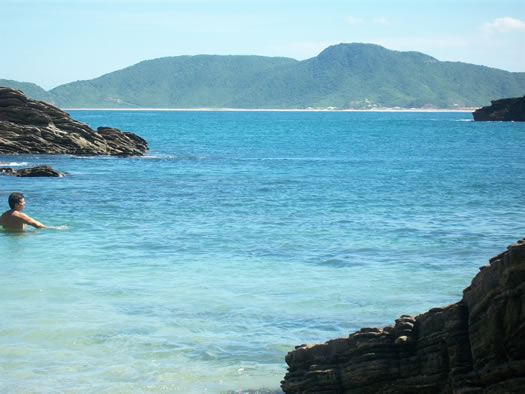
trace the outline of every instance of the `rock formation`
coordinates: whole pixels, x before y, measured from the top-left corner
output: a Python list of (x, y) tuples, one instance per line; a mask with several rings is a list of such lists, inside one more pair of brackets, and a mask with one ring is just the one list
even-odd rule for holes
[(9, 167), (0, 167), (0, 175), (5, 175), (21, 177), (61, 177), (65, 176), (65, 174), (50, 167), (46, 165), (43, 165), (31, 168), (15, 169)]
[(364, 328), (348, 337), (339, 338), (317, 345), (301, 345), (287, 355), (288, 372), (281, 384), (285, 393), (525, 393), (525, 239), (508, 247), (507, 251), (491, 259), (490, 265), (482, 267), (469, 286), (464, 291), (460, 301), (447, 307), (436, 308), (415, 317), (403, 315), (393, 325), (382, 328)]
[(491, 101), (491, 106), (482, 107), (473, 112), (474, 121), (525, 121), (525, 95), (524, 97), (503, 99)]
[(30, 154), (40, 153), (53, 154), (134, 156), (143, 155), (147, 149), (147, 142), (133, 133), (121, 131), (113, 128), (101, 127), (95, 131), (86, 124), (72, 119), (69, 114), (50, 104), (26, 98), (22, 92), (15, 89), (0, 87), (0, 153), (9, 154), (25, 153)]

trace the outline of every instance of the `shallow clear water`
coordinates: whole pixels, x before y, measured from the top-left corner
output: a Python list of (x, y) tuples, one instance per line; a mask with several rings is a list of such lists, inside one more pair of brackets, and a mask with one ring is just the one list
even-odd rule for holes
[(135, 132), (149, 141), (151, 151), (143, 158), (23, 156), (0, 156), (0, 162), (26, 166), (47, 164), (70, 174), (62, 179), (1, 177), (0, 201), (5, 201), (12, 190), (26, 194), (26, 213), (49, 225), (68, 225), (66, 230), (43, 230), (17, 234), (0, 233), (0, 316), (0, 391), (85, 392), (164, 391), (175, 392), (216, 392), (265, 388), (277, 391), (286, 368), (283, 356), (295, 346), (307, 342), (320, 343), (367, 326), (386, 326), (402, 314), (415, 314), (459, 300), (479, 266), (524, 235), (525, 156), (524, 151), (525, 123), (470, 123), (470, 113), (422, 113), (71, 111), (73, 117), (96, 127), (104, 125)]

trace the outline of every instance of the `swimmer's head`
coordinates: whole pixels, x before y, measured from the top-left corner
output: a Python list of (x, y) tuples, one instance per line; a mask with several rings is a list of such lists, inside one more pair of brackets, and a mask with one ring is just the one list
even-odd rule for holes
[(8, 199), (8, 202), (11, 209), (15, 209), (16, 205), (21, 202), (24, 198), (24, 196), (22, 193), (14, 192), (15, 193), (11, 193)]

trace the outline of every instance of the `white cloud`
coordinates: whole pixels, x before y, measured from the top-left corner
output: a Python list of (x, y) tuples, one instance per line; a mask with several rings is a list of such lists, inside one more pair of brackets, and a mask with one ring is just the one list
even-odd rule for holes
[(492, 22), (488, 22), (482, 25), (481, 28), (484, 32), (489, 33), (498, 33), (521, 32), (525, 32), (525, 22), (518, 19), (513, 18), (509, 17), (503, 17), (501, 18), (495, 18)]
[(378, 24), (380, 24), (387, 25), (391, 23), (386, 19), (387, 18), (380, 16), (382, 17), (377, 17), (371, 20), (375, 23)]
[(351, 16), (347, 16), (349, 17), (346, 17), (346, 21), (350, 24), (359, 24), (363, 23), (363, 21), (362, 19)]

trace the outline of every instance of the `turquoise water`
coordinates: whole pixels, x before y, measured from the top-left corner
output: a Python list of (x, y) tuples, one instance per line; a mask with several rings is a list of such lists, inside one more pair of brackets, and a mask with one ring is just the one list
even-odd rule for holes
[(0, 392), (221, 392), (259, 389), (278, 390), (285, 371), (284, 355), (300, 343), (320, 343), (366, 326), (386, 326), (402, 314), (415, 314), (457, 301), (479, 267), (524, 235), (525, 158), (524, 151), (525, 123), (472, 123), (470, 113), (422, 113), (71, 111), (73, 117), (96, 127), (104, 125), (135, 132), (149, 141), (151, 151), (143, 158), (23, 156), (0, 156), (0, 162), (17, 166), (50, 165), (70, 175), (61, 179), (1, 177), (0, 199), (7, 210), (7, 195), (16, 190), (26, 194), (26, 213), (49, 225), (66, 225), (66, 230), (43, 230), (17, 234), (0, 233), (0, 317)]

